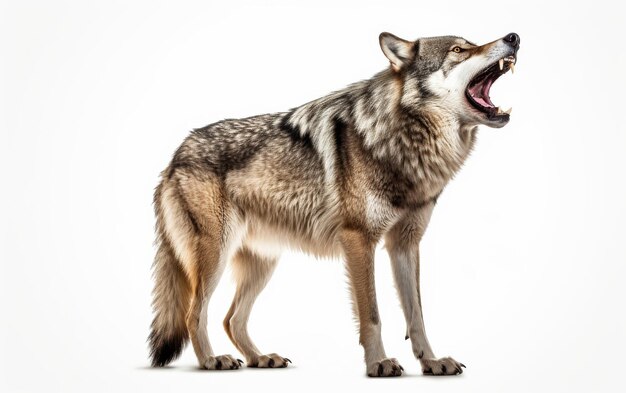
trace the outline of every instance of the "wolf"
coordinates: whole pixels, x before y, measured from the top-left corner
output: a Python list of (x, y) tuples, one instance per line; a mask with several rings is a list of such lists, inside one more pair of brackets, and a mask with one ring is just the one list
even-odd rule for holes
[(513, 33), (481, 46), (456, 36), (431, 37), (408, 41), (386, 32), (379, 35), (379, 44), (390, 66), (372, 77), (285, 112), (221, 121), (192, 131), (175, 152), (154, 193), (157, 250), (154, 262), (153, 320), (148, 341), (152, 366), (164, 366), (179, 356), (189, 339), (202, 369), (227, 370), (243, 368), (244, 361), (229, 355), (215, 355), (207, 334), (207, 304), (226, 266), (230, 263), (236, 282), (236, 293), (222, 325), (248, 367), (271, 368), (287, 367), (291, 360), (275, 353), (261, 353), (249, 336), (247, 324), (255, 299), (267, 284), (283, 249), (290, 248), (317, 256), (344, 259), (368, 377), (401, 376), (404, 370), (397, 359), (387, 356), (381, 338), (381, 324), (374, 284), (374, 257), (376, 244), (383, 240), (390, 257), (395, 282), (406, 322), (406, 335), (425, 375), (451, 375), (463, 373), (464, 365), (450, 357), (436, 357), (425, 334), (421, 303), (419, 247), (438, 198), (473, 149), (479, 124), (498, 129), (509, 122), (511, 110), (503, 110), (492, 103), (489, 94), (492, 83), (515, 66), (521, 37)]

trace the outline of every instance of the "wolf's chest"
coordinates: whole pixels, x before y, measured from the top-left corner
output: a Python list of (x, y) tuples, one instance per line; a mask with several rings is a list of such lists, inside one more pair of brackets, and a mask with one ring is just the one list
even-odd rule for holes
[(466, 129), (457, 127), (452, 127), (449, 129), (443, 130), (434, 138), (420, 146), (417, 150), (417, 154), (412, 157), (410, 170), (417, 184), (417, 192), (423, 194), (423, 197), (430, 198), (434, 197), (442, 192), (444, 188), (460, 169), (467, 158), (473, 146), (475, 138), (475, 128)]
[(376, 204), (370, 202), (370, 206), (376, 207), (375, 211), (385, 211), (385, 206), (402, 209), (414, 209), (429, 203), (438, 197), (449, 182), (459, 170), (469, 154), (474, 140), (473, 130), (461, 130), (461, 132), (457, 129), (446, 135), (435, 138), (412, 149), (399, 150), (397, 156), (387, 160), (387, 164), (379, 168), (378, 173), (379, 179), (370, 183), (382, 197), (384, 201)]

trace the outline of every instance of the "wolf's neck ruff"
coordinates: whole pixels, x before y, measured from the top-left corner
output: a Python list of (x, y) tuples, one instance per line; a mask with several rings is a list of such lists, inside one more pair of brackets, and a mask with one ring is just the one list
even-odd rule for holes
[[(285, 114), (281, 121), (290, 125), (301, 138), (310, 138), (316, 150), (325, 158), (324, 162), (329, 178), (334, 178), (336, 158), (331, 153), (337, 150), (328, 147), (336, 144), (336, 128), (338, 122), (345, 125), (359, 137), (373, 160), (379, 161), (405, 176), (407, 180), (435, 196), (460, 167), (470, 151), (475, 139), (475, 127), (463, 127), (456, 116), (427, 98), (423, 98), (418, 86), (409, 87), (392, 70), (386, 70), (368, 80), (362, 81), (296, 108)], [(410, 101), (410, 108), (404, 105)]]

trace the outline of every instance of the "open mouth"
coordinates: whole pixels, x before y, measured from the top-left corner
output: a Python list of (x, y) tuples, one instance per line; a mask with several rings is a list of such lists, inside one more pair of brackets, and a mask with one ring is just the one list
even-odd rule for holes
[(490, 89), (494, 82), (502, 75), (506, 73), (509, 69), (514, 73), (514, 66), (517, 59), (513, 56), (508, 56), (489, 66), (475, 76), (468, 85), (466, 91), (466, 96), (471, 105), (478, 110), (486, 114), (487, 118), (491, 120), (507, 120), (511, 112), (511, 109), (503, 110), (493, 104), (489, 96)]

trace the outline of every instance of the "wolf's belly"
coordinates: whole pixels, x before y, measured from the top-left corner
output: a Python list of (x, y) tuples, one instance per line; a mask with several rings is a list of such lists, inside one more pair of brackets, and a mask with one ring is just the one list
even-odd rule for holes
[(318, 257), (334, 258), (341, 256), (341, 249), (336, 236), (332, 235), (322, 238), (313, 236), (309, 233), (301, 233), (285, 228), (281, 228), (261, 220), (255, 218), (248, 221), (247, 233), (243, 241), (244, 246), (261, 256), (269, 258), (279, 257), (284, 250), (300, 251)]

